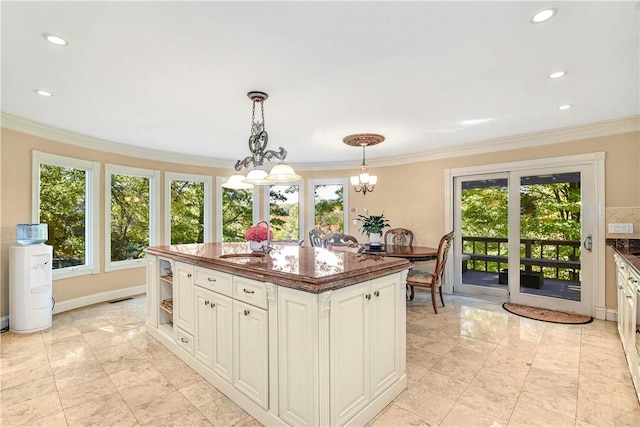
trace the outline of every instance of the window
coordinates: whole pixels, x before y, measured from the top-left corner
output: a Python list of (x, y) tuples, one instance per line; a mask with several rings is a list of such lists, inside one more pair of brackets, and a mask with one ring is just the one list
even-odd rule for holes
[(156, 221), (159, 212), (157, 205), (159, 198), (157, 194), (157, 183), (159, 179), (159, 171), (131, 168), (107, 164), (105, 168), (105, 225), (105, 271), (124, 268), (141, 267), (140, 263), (145, 256), (144, 249), (157, 244), (158, 240), (157, 236), (158, 232)]
[(221, 186), (226, 179), (222, 177), (218, 177), (217, 182), (217, 190), (218, 198), (217, 202), (218, 212), (217, 232), (218, 240), (224, 242), (240, 242), (245, 240), (244, 235), (246, 230), (258, 221), (257, 203), (254, 201), (257, 194), (256, 189), (240, 190), (227, 189)]
[(265, 187), (265, 212), (268, 212), (268, 221), (275, 240), (288, 239), (304, 239), (303, 233), (301, 205), (302, 196), (301, 191), (302, 186), (299, 184), (281, 185), (274, 185)]
[(316, 180), (310, 180), (309, 184), (311, 197), (309, 198), (311, 205), (309, 210), (310, 214), (310, 228), (319, 228), (327, 233), (336, 232), (348, 233), (348, 200), (347, 179), (318, 179)]
[(166, 210), (165, 239), (172, 244), (200, 243), (213, 242), (211, 224), (212, 219), (211, 210), (212, 201), (211, 196), (212, 178), (208, 176), (187, 174), (165, 173), (165, 190)]
[(99, 163), (60, 156), (34, 151), (32, 172), (33, 194), (32, 222), (48, 223), (48, 244), (53, 245), (53, 278), (62, 278), (99, 272), (97, 235), (99, 224), (98, 213), (99, 177), (100, 167)]

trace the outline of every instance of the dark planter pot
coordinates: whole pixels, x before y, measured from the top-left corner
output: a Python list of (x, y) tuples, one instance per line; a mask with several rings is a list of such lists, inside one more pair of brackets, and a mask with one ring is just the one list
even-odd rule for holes
[[(544, 279), (541, 273), (537, 272), (525, 273), (524, 271), (520, 271), (520, 283), (523, 287), (539, 289), (543, 286)], [(502, 269), (499, 273), (499, 284), (504, 285), (508, 285), (508, 269)]]

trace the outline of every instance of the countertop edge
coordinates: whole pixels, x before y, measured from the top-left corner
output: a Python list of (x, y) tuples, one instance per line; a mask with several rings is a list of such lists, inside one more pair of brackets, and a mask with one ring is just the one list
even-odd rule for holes
[(612, 246), (613, 251), (622, 257), (629, 264), (636, 274), (640, 275), (640, 258), (624, 250), (621, 250), (617, 248)]
[[(369, 268), (360, 273), (348, 272), (335, 274), (317, 278), (289, 273), (257, 271), (249, 265), (235, 264), (216, 258), (208, 258), (160, 249), (156, 247), (149, 247), (146, 252), (152, 255), (161, 256), (195, 265), (200, 267), (207, 268), (255, 280), (267, 282), (277, 285), (317, 294), (346, 287), (354, 284), (410, 269), (414, 266), (408, 260), (401, 258), (393, 258), (391, 262), (377, 268)], [(354, 253), (353, 256), (368, 256)], [(386, 256), (386, 260), (391, 259)]]

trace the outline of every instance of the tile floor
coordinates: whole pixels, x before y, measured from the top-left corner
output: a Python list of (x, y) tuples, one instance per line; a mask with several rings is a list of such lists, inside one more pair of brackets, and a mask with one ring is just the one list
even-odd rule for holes
[[(455, 426), (640, 426), (640, 409), (613, 322), (595, 321), (589, 325), (572, 326), (543, 323), (521, 318), (504, 311), (499, 303), (477, 299), (449, 296), (439, 315), (433, 314), (429, 296), (419, 292), (415, 301), (408, 304), (407, 358), (409, 387), (370, 424), (376, 426), (430, 425)], [(0, 425), (5, 426), (148, 426), (255, 426), (259, 424), (146, 333), (143, 326), (145, 298), (140, 297), (115, 303), (104, 303), (56, 315), (52, 329), (28, 335), (18, 335), (7, 332), (0, 336)]]

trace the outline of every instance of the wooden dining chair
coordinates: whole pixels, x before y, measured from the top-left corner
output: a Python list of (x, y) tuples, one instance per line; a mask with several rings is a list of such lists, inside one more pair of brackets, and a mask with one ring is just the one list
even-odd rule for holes
[(414, 300), (414, 287), (421, 287), (430, 288), (433, 307), (436, 314), (438, 313), (436, 302), (435, 291), (438, 287), (442, 304), (444, 308), (444, 304), (442, 289), (444, 278), (444, 271), (454, 233), (452, 231), (441, 238), (439, 243), (435, 268), (433, 272), (414, 268), (409, 271), (407, 279), (407, 284), (410, 288), (410, 295), (409, 300)]
[(394, 229), (387, 230), (384, 235), (383, 242), (385, 245), (406, 246), (411, 246), (413, 242), (413, 231), (403, 228), (392, 228)]
[(309, 240), (312, 247), (323, 247), (325, 236), (326, 238), (326, 233), (319, 229), (315, 228), (309, 231)]
[(324, 242), (323, 246), (328, 248), (330, 245), (335, 247), (336, 246), (357, 246), (359, 242), (356, 238), (350, 235), (345, 234), (341, 233), (331, 233), (324, 238)]

